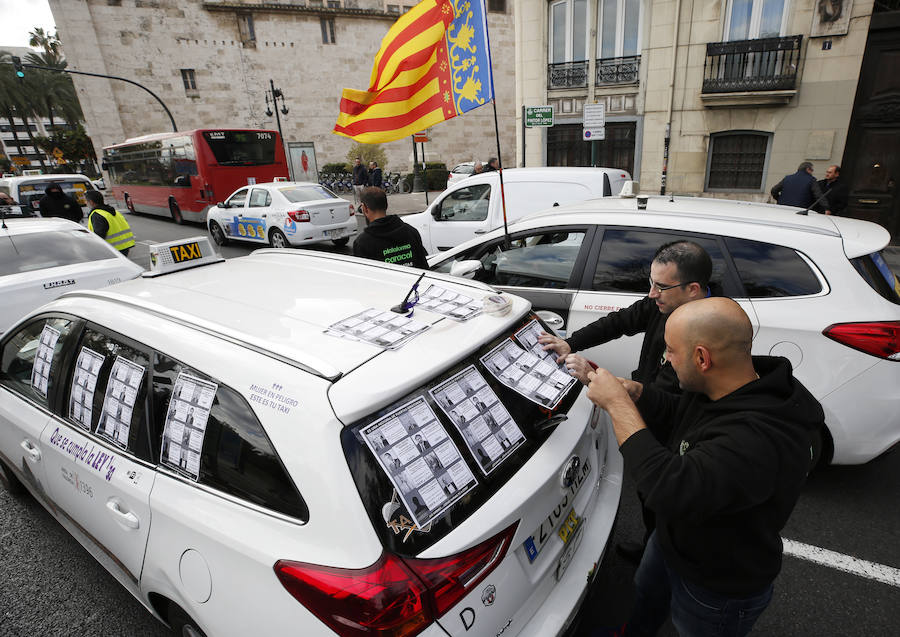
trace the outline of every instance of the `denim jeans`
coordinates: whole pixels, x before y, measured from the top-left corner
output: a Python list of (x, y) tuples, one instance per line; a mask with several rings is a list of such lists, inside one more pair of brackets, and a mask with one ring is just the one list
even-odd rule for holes
[(754, 596), (740, 599), (727, 597), (686, 581), (666, 564), (660, 545), (654, 532), (647, 544), (642, 560), (635, 575), (636, 599), (625, 633), (626, 637), (649, 637), (655, 635), (671, 612), (672, 621), (680, 637), (742, 637), (748, 634), (756, 621), (771, 601), (773, 590), (772, 584)]

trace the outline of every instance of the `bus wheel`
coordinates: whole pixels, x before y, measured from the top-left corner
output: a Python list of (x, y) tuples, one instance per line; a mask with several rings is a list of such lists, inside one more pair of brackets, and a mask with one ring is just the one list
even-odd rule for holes
[(228, 240), (219, 224), (214, 221), (210, 221), (209, 226), (209, 231), (212, 237), (214, 242), (219, 246), (224, 246), (228, 244)]
[(271, 232), (269, 237), (270, 241), (270, 245), (274, 248), (281, 248), (290, 247), (285, 235), (277, 228), (273, 228)]
[(176, 202), (170, 201), (169, 205), (172, 218), (175, 223), (180, 225), (184, 223), (184, 220), (181, 212)]

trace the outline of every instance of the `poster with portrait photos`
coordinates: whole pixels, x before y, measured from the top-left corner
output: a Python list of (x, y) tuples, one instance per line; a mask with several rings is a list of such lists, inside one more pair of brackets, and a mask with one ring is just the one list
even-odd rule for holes
[(552, 409), (557, 406), (571, 386), (577, 382), (575, 378), (562, 370), (554, 363), (523, 349), (508, 337), (480, 359), (485, 368), (503, 384), (541, 406)]
[(199, 479), (201, 454), (209, 415), (218, 387), (215, 383), (181, 372), (176, 379), (168, 407), (165, 423), (160, 463), (190, 477), (195, 481)]
[(93, 399), (97, 381), (104, 359), (103, 355), (83, 345), (77, 359), (70, 392), (69, 409), (69, 417), (83, 428), (90, 430), (92, 422)]
[(391, 481), (407, 510), (419, 528), (424, 527), (447, 511), (458, 500), (479, 483), (468, 467), (455, 444), (423, 396), (418, 396), (360, 430), (361, 436)]
[(137, 398), (145, 373), (144, 367), (122, 357), (117, 356), (110, 371), (97, 432), (123, 448), (127, 447), (134, 408), (136, 404)]
[(437, 285), (432, 284), (425, 290), (416, 306), (458, 321), (465, 321), (482, 313), (483, 303), (465, 295)]
[(325, 333), (334, 336), (358, 340), (388, 349), (397, 349), (420, 333), (428, 329), (430, 325), (412, 319), (398, 313), (371, 308), (344, 319), (333, 324), (326, 329)]
[(32, 389), (42, 397), (46, 398), (47, 396), (50, 372), (55, 351), (56, 344), (60, 337), (60, 332), (46, 323), (41, 333), (34, 359), (31, 377), (31, 383)]
[(496, 394), (473, 365), (465, 369), (430, 390), (431, 396), (459, 431), (472, 455), (485, 475), (489, 474), (516, 450), (525, 440), (525, 436)]

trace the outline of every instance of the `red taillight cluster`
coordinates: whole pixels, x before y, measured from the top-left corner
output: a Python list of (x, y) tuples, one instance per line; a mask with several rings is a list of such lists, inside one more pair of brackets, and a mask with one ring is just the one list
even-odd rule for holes
[(349, 207), (349, 214), (350, 216), (354, 216), (356, 212), (355, 208), (353, 204), (350, 204)]
[(288, 215), (293, 221), (298, 222), (310, 222), (310, 215), (308, 211), (300, 209), (302, 210), (288, 211)]
[(505, 557), (515, 532), (517, 522), (497, 535), (457, 555), (434, 559), (402, 558), (386, 552), (371, 566), (361, 569), (344, 569), (307, 563), (281, 560), (274, 565), (275, 573), (288, 592), (340, 636), (351, 637), (374, 635), (381, 637), (413, 637), (450, 609), (488, 575)]
[(880, 358), (891, 360), (900, 360), (900, 321), (884, 321), (880, 322), (845, 323), (832, 325), (822, 331), (825, 336), (847, 346)]

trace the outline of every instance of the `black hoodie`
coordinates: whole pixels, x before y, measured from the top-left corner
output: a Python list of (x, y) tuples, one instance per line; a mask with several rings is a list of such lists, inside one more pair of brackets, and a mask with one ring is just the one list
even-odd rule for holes
[(703, 394), (688, 392), (678, 397), (646, 385), (637, 405), (649, 428), (631, 435), (620, 448), (648, 508), (657, 514), (657, 535), (668, 565), (685, 579), (723, 595), (743, 597), (760, 592), (775, 579), (781, 568), (783, 546), (779, 535), (797, 501), (810, 465), (811, 431), (823, 426), (824, 416), (820, 404), (792, 374), (790, 363), (782, 357), (753, 357), (753, 363), (760, 378), (713, 402)]
[(353, 255), (375, 260), (402, 265), (410, 265), (418, 268), (427, 269), (426, 253), (418, 231), (404, 222), (397, 216), (385, 216), (372, 221), (354, 243), (353, 248)]
[(83, 215), (83, 210), (76, 200), (64, 193), (58, 184), (51, 184), (45, 188), (45, 195), (40, 199), (39, 206), (40, 212), (42, 217), (56, 217), (68, 219), (77, 222), (81, 222)]

